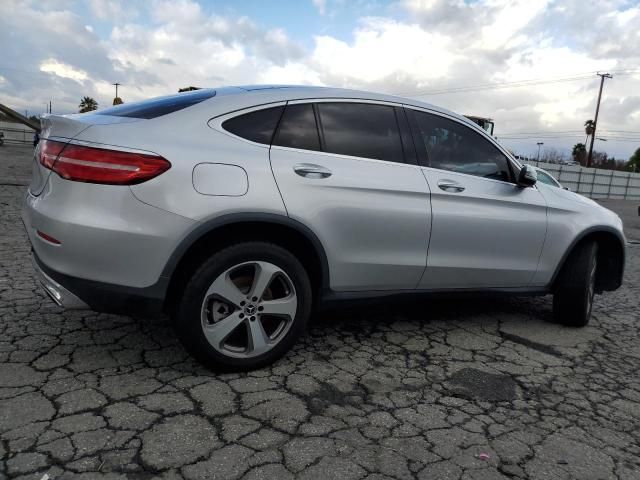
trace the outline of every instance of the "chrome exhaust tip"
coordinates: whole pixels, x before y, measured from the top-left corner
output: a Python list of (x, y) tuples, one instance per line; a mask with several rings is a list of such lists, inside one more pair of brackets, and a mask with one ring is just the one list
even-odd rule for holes
[(76, 310), (91, 309), (88, 305), (74, 294), (55, 281), (41, 269), (33, 255), (32, 254), (31, 260), (39, 283), (45, 292), (57, 305), (69, 310)]

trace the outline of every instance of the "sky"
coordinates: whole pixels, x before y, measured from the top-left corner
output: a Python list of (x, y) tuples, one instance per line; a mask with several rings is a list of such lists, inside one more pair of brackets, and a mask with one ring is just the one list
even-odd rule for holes
[(573, 144), (584, 141), (584, 121), (594, 118), (599, 82), (596, 72), (611, 72), (604, 86), (595, 149), (625, 160), (640, 146), (640, 0), (601, 0), (594, 2), (571, 0), (350, 0), (243, 1), (189, 0), (2, 0), (0, 20), (0, 101), (22, 112), (41, 114), (50, 100), (55, 113), (74, 113), (82, 96), (93, 96), (102, 108), (110, 105), (114, 96), (114, 81), (122, 84), (118, 94), (126, 102), (172, 93), (185, 86), (210, 87), (262, 83), (327, 85), (368, 90), (413, 98), (466, 114), (494, 118), (497, 139), (517, 154), (535, 156), (540, 141), (544, 149), (555, 149), (568, 155)]

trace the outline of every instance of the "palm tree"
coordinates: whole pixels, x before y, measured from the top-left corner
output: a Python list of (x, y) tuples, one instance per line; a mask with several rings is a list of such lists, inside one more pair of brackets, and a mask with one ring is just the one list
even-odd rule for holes
[(574, 160), (581, 164), (585, 163), (587, 150), (586, 152), (586, 145), (582, 143), (578, 143), (576, 144), (575, 144), (572, 150), (572, 156)]
[(79, 105), (79, 113), (83, 113), (95, 110), (98, 108), (98, 104), (96, 100), (90, 97), (86, 96), (81, 99), (81, 101)]
[(587, 136), (592, 134), (595, 128), (595, 122), (592, 120), (587, 120), (584, 125), (585, 127), (585, 132)]

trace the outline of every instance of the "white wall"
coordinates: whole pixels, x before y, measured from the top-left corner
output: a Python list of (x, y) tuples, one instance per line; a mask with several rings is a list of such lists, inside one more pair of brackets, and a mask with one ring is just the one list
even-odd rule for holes
[(557, 179), (563, 186), (568, 187), (573, 191), (594, 199), (601, 198), (640, 200), (640, 173), (625, 172), (556, 164), (532, 161), (525, 162), (539, 167), (547, 171)]

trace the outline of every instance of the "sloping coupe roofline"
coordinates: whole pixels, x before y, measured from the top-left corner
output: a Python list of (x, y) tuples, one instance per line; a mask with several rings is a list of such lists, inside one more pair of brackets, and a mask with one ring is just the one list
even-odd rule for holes
[(219, 93), (231, 94), (236, 93), (251, 93), (255, 94), (266, 93), (273, 94), (275, 90), (282, 90), (282, 100), (290, 100), (308, 98), (347, 98), (380, 101), (402, 104), (423, 108), (441, 113), (446, 114), (471, 125), (478, 126), (462, 115), (435, 105), (410, 98), (369, 91), (336, 87), (302, 85), (258, 84), (256, 85), (250, 85), (234, 86), (215, 88)]

